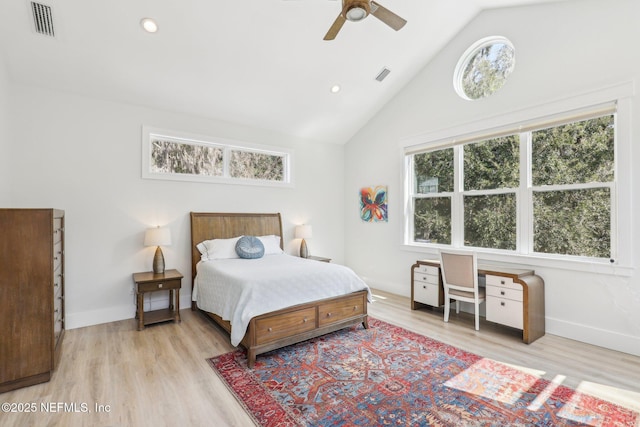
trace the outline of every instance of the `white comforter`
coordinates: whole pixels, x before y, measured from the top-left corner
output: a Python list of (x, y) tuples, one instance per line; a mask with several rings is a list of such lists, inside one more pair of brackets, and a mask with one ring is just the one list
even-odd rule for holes
[(216, 314), (231, 323), (231, 345), (238, 346), (252, 317), (294, 305), (345, 294), (366, 289), (368, 293), (368, 300), (372, 301), (369, 287), (350, 269), (344, 266), (300, 258), (284, 254), (264, 256), (258, 259), (231, 259), (202, 261), (198, 263), (192, 298), (200, 309)]

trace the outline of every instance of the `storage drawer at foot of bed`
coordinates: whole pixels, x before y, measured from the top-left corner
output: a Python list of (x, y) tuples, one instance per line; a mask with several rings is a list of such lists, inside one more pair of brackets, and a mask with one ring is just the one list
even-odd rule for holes
[(365, 294), (326, 304), (319, 305), (319, 325), (322, 326), (336, 322), (366, 313), (366, 296)]
[(284, 337), (290, 336), (294, 333), (301, 333), (315, 329), (316, 321), (315, 308), (308, 308), (293, 312), (269, 317), (262, 319), (257, 319), (255, 323), (256, 333), (256, 343), (260, 345), (274, 341)]

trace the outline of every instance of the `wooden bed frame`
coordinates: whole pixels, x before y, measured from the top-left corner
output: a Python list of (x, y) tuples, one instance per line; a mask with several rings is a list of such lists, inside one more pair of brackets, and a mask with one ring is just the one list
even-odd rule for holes
[[(249, 368), (253, 367), (257, 355), (306, 340), (353, 325), (361, 323), (368, 329), (367, 310), (367, 291), (359, 291), (345, 295), (297, 305), (252, 318), (241, 344), (247, 351), (247, 361)], [(281, 237), (281, 248), (283, 248), (281, 217), (279, 213), (260, 214), (256, 213), (203, 213), (191, 212), (192, 279), (195, 279), (197, 262), (202, 258), (195, 245), (205, 240), (230, 238), (242, 235), (276, 235)], [(230, 333), (231, 323), (212, 313), (201, 311)], [(197, 310), (196, 302), (192, 302), (192, 310)]]

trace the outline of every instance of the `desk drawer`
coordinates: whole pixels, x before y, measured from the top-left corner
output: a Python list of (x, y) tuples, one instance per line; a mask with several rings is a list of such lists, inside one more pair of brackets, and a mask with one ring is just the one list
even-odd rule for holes
[(523, 302), (523, 293), (522, 289), (515, 289), (497, 286), (491, 285), (486, 285), (486, 293), (487, 297), (492, 296), (492, 297), (505, 298), (511, 300)]
[(439, 290), (440, 288), (438, 283), (432, 283), (416, 280), (414, 280), (414, 301), (429, 305), (436, 307), (440, 306), (439, 301)]
[(419, 266), (414, 269), (416, 275), (419, 274), (424, 274), (434, 276), (438, 277), (439, 273), (439, 268), (437, 267), (425, 265), (417, 265)]
[(486, 285), (488, 286), (492, 285), (495, 286), (499, 286), (512, 289), (522, 290), (522, 286), (518, 283), (514, 283), (512, 278), (500, 276), (491, 275), (487, 274), (486, 277)]
[(500, 298), (491, 296), (487, 296), (486, 301), (486, 320), (519, 329), (523, 329), (523, 303), (520, 301), (516, 301), (504, 298)]

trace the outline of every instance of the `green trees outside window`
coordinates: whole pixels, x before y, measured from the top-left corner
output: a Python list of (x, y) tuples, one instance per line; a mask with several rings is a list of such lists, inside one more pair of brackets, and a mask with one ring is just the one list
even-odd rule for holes
[[(413, 238), (415, 243), (456, 244), (471, 247), (514, 251), (602, 258), (611, 258), (612, 208), (615, 179), (615, 116), (613, 114), (531, 131), (411, 155), (411, 180), (414, 184), (411, 196), (413, 211)], [(519, 236), (519, 230), (529, 230), (526, 236)]]

